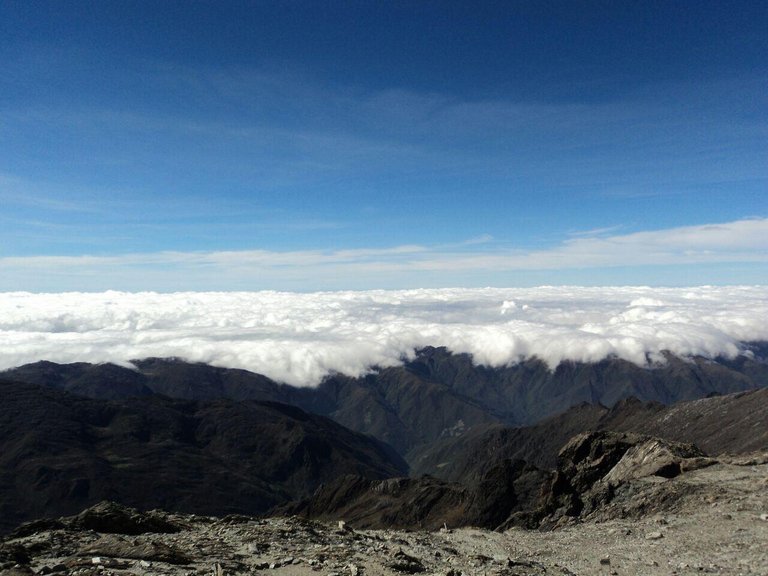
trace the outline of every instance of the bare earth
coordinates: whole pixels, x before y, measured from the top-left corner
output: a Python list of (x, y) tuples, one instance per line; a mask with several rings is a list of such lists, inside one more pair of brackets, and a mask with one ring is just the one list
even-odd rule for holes
[(613, 503), (584, 520), (548, 533), (515, 529), (503, 533), (448, 527), (437, 532), (359, 531), (349, 526), (326, 525), (297, 518), (254, 519), (243, 517), (214, 518), (171, 514), (163, 516), (182, 527), (179, 533), (107, 534), (69, 528), (37, 530), (24, 536), (5, 540), (0, 547), (2, 574), (158, 574), (175, 575), (269, 573), (278, 576), (324, 575), (329, 576), (372, 576), (411, 573), (450, 575), (552, 575), (556, 574), (681, 575), (695, 574), (768, 575), (768, 453), (734, 459), (724, 457), (712, 466), (690, 471), (672, 479), (652, 477), (638, 479), (622, 487)]

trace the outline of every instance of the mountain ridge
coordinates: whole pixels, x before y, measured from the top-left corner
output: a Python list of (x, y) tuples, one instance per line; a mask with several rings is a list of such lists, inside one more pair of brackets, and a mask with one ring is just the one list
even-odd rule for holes
[(362, 377), (331, 375), (315, 388), (299, 388), (281, 384), (257, 373), (171, 359), (153, 358), (135, 361), (136, 370), (109, 364), (95, 365), (82, 363), (66, 365), (43, 362), (30, 364), (0, 373), (3, 377), (52, 386), (93, 397), (110, 399), (159, 393), (170, 397), (197, 400), (220, 398), (282, 402), (328, 417), (353, 430), (372, 435), (393, 446), (402, 455), (447, 436), (459, 435), (474, 427), (491, 425), (528, 426), (585, 402), (612, 406), (631, 396), (643, 401), (667, 404), (698, 399), (715, 394), (727, 394), (768, 386), (768, 343), (750, 343), (750, 354), (732, 359), (681, 358), (667, 354), (665, 364), (645, 368), (617, 358), (592, 364), (565, 362), (553, 370), (539, 360), (527, 360), (516, 365), (496, 368), (475, 365), (468, 354), (453, 354), (444, 348), (426, 348), (419, 350), (415, 358), (401, 366), (381, 368)]

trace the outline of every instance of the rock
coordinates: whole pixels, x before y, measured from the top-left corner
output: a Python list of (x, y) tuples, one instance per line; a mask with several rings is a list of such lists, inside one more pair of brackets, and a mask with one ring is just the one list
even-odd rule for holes
[(657, 438), (651, 438), (631, 446), (611, 470), (602, 478), (603, 482), (616, 485), (635, 479), (651, 476), (658, 476), (666, 478), (671, 478), (680, 475), (682, 462), (687, 458), (699, 458), (704, 456), (700, 450), (693, 445), (665, 441)]
[(91, 564), (107, 567), (113, 567), (118, 565), (119, 563), (118, 561), (112, 558), (104, 557), (97, 557), (91, 557)]
[(16, 543), (5, 543), (0, 546), (0, 569), (11, 567), (18, 564), (23, 565), (30, 563), (30, 556), (28, 550), (23, 545)]
[(73, 519), (72, 525), (78, 528), (92, 530), (103, 533), (136, 535), (148, 533), (177, 533), (181, 528), (168, 520), (167, 516), (149, 512), (139, 512), (134, 509), (112, 502), (105, 501), (85, 510)]
[(646, 534), (645, 539), (648, 540), (658, 540), (663, 538), (663, 533), (659, 531), (653, 531), (655, 532), (650, 532)]
[(424, 572), (426, 569), (420, 560), (407, 554), (400, 548), (394, 555), (393, 560), (388, 563), (389, 568), (398, 572), (410, 574)]
[(150, 561), (165, 562), (172, 564), (184, 564), (189, 562), (189, 557), (173, 546), (162, 542), (150, 541), (132, 541), (111, 535), (104, 535), (98, 540), (81, 551), (85, 553), (115, 558), (125, 558)]
[(28, 566), (20, 565), (14, 565), (2, 570), (2, 576), (26, 576), (34, 574), (34, 573)]
[[(569, 441), (561, 450), (558, 456), (558, 466), (548, 490), (548, 494), (544, 503), (544, 511), (550, 518), (544, 523), (550, 527), (555, 525), (562, 516), (578, 516), (585, 508), (588, 493), (621, 459), (631, 446), (641, 441), (642, 437), (632, 434), (623, 434), (603, 431), (578, 434)], [(603, 499), (608, 499), (611, 494), (607, 494)]]
[[(684, 463), (704, 456), (694, 445), (667, 441), (637, 434), (600, 431), (580, 434), (571, 439), (560, 452), (557, 469), (551, 482), (545, 490), (546, 494), (539, 514), (541, 528), (555, 529), (568, 523), (567, 518), (583, 519), (595, 514), (604, 512), (620, 491), (626, 496), (632, 494), (632, 490), (623, 488), (638, 479), (650, 477), (673, 478), (682, 472)], [(659, 494), (655, 501), (639, 501), (635, 505), (639, 512), (645, 513), (678, 497), (673, 491)]]
[(607, 557), (602, 557), (599, 562), (600, 562), (601, 565), (609, 565), (611, 564), (610, 557), (605, 556)]

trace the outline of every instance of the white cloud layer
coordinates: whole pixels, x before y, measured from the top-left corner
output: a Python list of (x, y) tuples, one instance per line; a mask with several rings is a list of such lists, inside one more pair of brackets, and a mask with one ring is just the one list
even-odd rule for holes
[(439, 289), (316, 293), (246, 292), (127, 293), (123, 292), (39, 294), (20, 292), (0, 293), (0, 370), (39, 360), (129, 363), (130, 359), (173, 356), (220, 366), (246, 369), (298, 386), (314, 385), (332, 371), (359, 376), (372, 366), (395, 366), (416, 349), (430, 344), (472, 354), (476, 362), (497, 367), (536, 355), (555, 367), (561, 360), (596, 361), (612, 355), (641, 364), (666, 349), (680, 355), (733, 356), (739, 353), (739, 341), (768, 340), (768, 287), (719, 287), (677, 288), (621, 287), (611, 288), (543, 287), (507, 289)]

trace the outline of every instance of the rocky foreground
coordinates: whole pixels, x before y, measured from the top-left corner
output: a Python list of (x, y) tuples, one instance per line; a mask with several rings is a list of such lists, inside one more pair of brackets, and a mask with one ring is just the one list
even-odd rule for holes
[(360, 530), (342, 518), (324, 523), (298, 518), (207, 517), (154, 511), (145, 513), (104, 502), (75, 516), (24, 524), (0, 543), (0, 566), (3, 574), (95, 574), (104, 576), (124, 574), (211, 575), (266, 573), (280, 575), (369, 576), (407, 574), (540, 576), (564, 574), (665, 575), (709, 574), (768, 575), (768, 452), (749, 456), (721, 457), (668, 478), (658, 475), (628, 474), (609, 500), (561, 522), (551, 531), (539, 531), (514, 528), (501, 532), (447, 526), (433, 531)]

